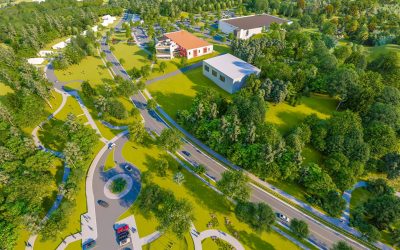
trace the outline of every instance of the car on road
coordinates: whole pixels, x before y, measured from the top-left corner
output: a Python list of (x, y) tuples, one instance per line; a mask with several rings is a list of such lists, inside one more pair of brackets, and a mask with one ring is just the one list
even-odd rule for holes
[(115, 147), (116, 145), (116, 144), (111, 142), (111, 143), (108, 144), (108, 149), (111, 149)]
[(130, 238), (126, 238), (122, 240), (119, 242), (120, 247), (121, 246), (125, 245), (131, 242)]
[(133, 172), (133, 168), (128, 164), (125, 164), (124, 166), (125, 170), (127, 170), (129, 172)]
[(290, 220), (286, 215), (279, 213), (276, 214), (279, 219), (285, 222), (289, 223), (290, 221)]
[(106, 201), (102, 200), (98, 200), (97, 203), (101, 206), (106, 208), (110, 206), (109, 205)]
[(94, 240), (92, 240), (88, 242), (83, 245), (83, 249), (85, 250), (87, 249), (91, 249), (95, 247), (96, 245), (96, 241)]
[(182, 151), (182, 153), (188, 157), (192, 156), (191, 155), (188, 151)]

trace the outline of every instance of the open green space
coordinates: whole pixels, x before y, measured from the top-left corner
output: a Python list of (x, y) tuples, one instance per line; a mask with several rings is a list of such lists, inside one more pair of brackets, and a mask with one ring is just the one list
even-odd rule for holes
[(66, 250), (81, 250), (82, 248), (82, 240), (78, 240), (78, 241), (73, 242), (68, 245), (65, 249)]
[(350, 202), (350, 213), (358, 206), (362, 204), (368, 200), (368, 198), (371, 198), (371, 193), (365, 188), (356, 188), (352, 193), (351, 199)]
[(390, 44), (385, 45), (372, 47), (368, 47), (364, 46), (365, 49), (366, 47), (366, 52), (368, 53), (370, 61), (378, 57), (379, 55), (390, 52), (391, 53), (400, 53), (400, 45)]
[[(155, 183), (161, 187), (172, 191), (177, 198), (183, 198), (188, 200), (193, 207), (193, 211), (195, 219), (194, 224), (198, 231), (203, 231), (208, 229), (207, 225), (211, 220), (214, 214), (219, 223), (211, 227), (221, 230), (230, 234), (238, 233), (238, 240), (248, 249), (298, 249), (293, 243), (274, 232), (268, 232), (257, 233), (246, 224), (238, 221), (233, 211), (234, 207), (232, 203), (228, 201), (212, 190), (193, 175), (184, 170), (181, 170), (185, 178), (185, 182), (180, 185), (173, 181), (173, 176), (178, 170), (179, 164), (172, 159), (169, 159), (169, 170), (166, 177), (160, 177), (155, 174), (155, 165), (163, 153), (160, 149), (152, 145), (145, 147), (131, 142), (127, 142), (122, 149), (122, 153), (125, 159), (139, 168), (142, 174), (142, 179), (146, 179)], [(131, 214), (135, 215), (136, 220), (140, 237), (153, 232), (157, 227), (157, 223), (153, 223), (155, 219), (150, 215), (144, 215), (136, 205), (133, 205), (120, 219), (127, 217)], [(230, 221), (231, 225), (226, 225), (225, 218)], [(163, 241), (164, 236), (158, 240)]]
[(106, 159), (106, 161), (104, 167), (104, 171), (106, 171), (113, 168), (115, 166), (114, 157), (115, 148), (112, 148), (111, 152), (108, 155)]
[(201, 67), (186, 72), (148, 85), (147, 87), (151, 94), (156, 100), (171, 117), (176, 117), (176, 111), (190, 108), (196, 94), (203, 90), (210, 89), (217, 92), (226, 97), (230, 95), (209, 79), (203, 75)]
[[(127, 45), (126, 41), (122, 41), (110, 46), (115, 47), (115, 51), (112, 52), (119, 61), (122, 58), (125, 62), (122, 64), (126, 70), (129, 70), (135, 67), (139, 69), (143, 66), (146, 65), (150, 65), (151, 61), (148, 59), (148, 55), (145, 51), (141, 49), (136, 45)], [(122, 38), (125, 39), (127, 38)]]
[(214, 250), (218, 250), (219, 248), (219, 247), (215, 241), (210, 238), (206, 238), (206, 239), (202, 241), (202, 247), (205, 249)]
[(286, 103), (275, 104), (277, 105), (272, 104), (268, 105), (266, 120), (267, 122), (275, 124), (279, 130), (283, 133), (287, 132), (294, 127), (302, 122), (305, 117), (312, 114), (316, 114), (319, 118), (324, 119), (328, 118), (335, 111), (337, 104), (337, 100), (324, 95), (313, 94), (309, 97), (302, 97), (301, 104), (296, 106), (292, 106)]
[(12, 93), (13, 91), (10, 87), (1, 82), (0, 83), (0, 96), (3, 96), (9, 93)]
[(386, 174), (385, 173), (381, 173), (375, 172), (373, 173), (368, 173), (367, 175), (363, 176), (362, 176), (361, 180), (365, 180), (363, 181), (378, 179), (380, 178), (385, 179), (389, 186), (393, 187), (396, 191), (400, 192), (400, 178), (392, 179), (388, 179)]
[[(88, 56), (82, 60), (79, 64), (74, 65), (70, 65), (67, 69), (61, 70), (55, 70), (55, 73), (59, 81), (66, 82), (74, 81), (79, 80), (87, 80), (93, 85), (101, 84), (105, 80), (112, 79), (108, 70), (103, 63), (100, 57)], [(76, 89), (80, 89), (80, 82), (76, 82), (68, 85), (70, 87)]]

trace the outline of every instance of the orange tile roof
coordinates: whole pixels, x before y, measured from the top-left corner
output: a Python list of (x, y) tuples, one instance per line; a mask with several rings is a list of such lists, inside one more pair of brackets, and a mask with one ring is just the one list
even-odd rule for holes
[(196, 36), (185, 30), (182, 30), (178, 31), (164, 34), (164, 36), (172, 40), (173, 41), (181, 47), (187, 50), (202, 47), (209, 46), (210, 44), (204, 40), (199, 38)]

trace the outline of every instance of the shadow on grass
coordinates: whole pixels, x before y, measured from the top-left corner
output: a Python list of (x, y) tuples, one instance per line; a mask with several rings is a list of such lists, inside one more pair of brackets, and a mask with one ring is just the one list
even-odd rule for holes
[(64, 123), (63, 121), (55, 119), (52, 119), (44, 125), (42, 127), (38, 134), (39, 139), (44, 146), (46, 148), (51, 149), (57, 151), (62, 151), (65, 145), (65, 138), (62, 136), (64, 131), (63, 127)]
[(47, 211), (49, 211), (52, 206), (53, 206), (54, 202), (56, 199), (58, 193), (55, 189), (54, 191), (52, 191), (51, 195), (48, 196), (43, 199), (42, 206), (44, 210), (45, 214), (41, 215), (44, 217), (46, 215)]

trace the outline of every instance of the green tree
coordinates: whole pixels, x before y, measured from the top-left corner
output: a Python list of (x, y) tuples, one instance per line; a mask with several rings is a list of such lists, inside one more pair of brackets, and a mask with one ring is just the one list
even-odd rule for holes
[(160, 62), (159, 67), (159, 71), (164, 73), (165, 70), (167, 66), (168, 65), (164, 62)]
[(181, 184), (185, 181), (185, 178), (183, 174), (181, 173), (183, 172), (178, 172), (174, 175), (173, 179), (176, 183), (180, 185)]
[(400, 219), (400, 200), (396, 196), (390, 195), (384, 195), (382, 196), (378, 196), (371, 199), (366, 202), (365, 207), (365, 212), (369, 219), (369, 221), (379, 229), (383, 230), (388, 228), (391, 223), (399, 219)]
[(147, 133), (146, 131), (143, 123), (142, 120), (135, 119), (132, 123), (128, 125), (129, 136), (129, 140), (135, 142), (139, 143), (143, 143), (143, 142), (147, 135)]
[(332, 246), (331, 250), (353, 250), (353, 248), (347, 244), (347, 243), (343, 241), (340, 241), (336, 243)]
[(309, 234), (309, 231), (307, 223), (305, 221), (294, 218), (293, 218), (290, 223), (290, 227), (294, 234), (300, 238), (307, 238)]
[(173, 129), (164, 129), (161, 133), (157, 140), (158, 145), (166, 150), (173, 152), (174, 152), (180, 148), (182, 144), (180, 133)]
[(224, 171), (226, 172), (222, 173), (222, 178), (217, 182), (217, 186), (220, 191), (224, 193), (228, 197), (238, 201), (246, 201), (250, 196), (250, 189), (248, 185), (248, 178), (243, 172), (239, 171)]
[(247, 223), (254, 229), (258, 231), (270, 231), (272, 225), (274, 224), (276, 217), (272, 210), (267, 204), (263, 203), (239, 202), (238, 203), (235, 208), (235, 214), (239, 220)]
[(181, 200), (170, 199), (166, 201), (164, 206), (160, 212), (160, 224), (159, 229), (162, 231), (169, 229), (173, 232), (179, 237), (183, 237), (184, 234), (189, 231), (192, 222), (194, 218), (193, 213), (193, 209), (191, 205), (188, 201), (183, 199)]
[(157, 162), (155, 168), (156, 166), (156, 171), (159, 176), (164, 177), (166, 176), (168, 168), (169, 168), (169, 165), (168, 160), (163, 157), (164, 158), (162, 158), (158, 161)]
[(155, 100), (153, 99), (149, 99), (147, 102), (147, 108), (151, 110), (155, 110), (157, 108), (157, 104)]

